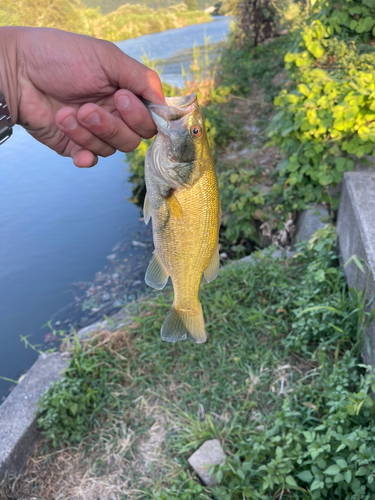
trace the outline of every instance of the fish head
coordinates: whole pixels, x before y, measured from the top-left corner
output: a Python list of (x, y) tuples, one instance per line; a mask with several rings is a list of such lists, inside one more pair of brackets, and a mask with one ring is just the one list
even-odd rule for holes
[(173, 187), (177, 187), (175, 183), (186, 187), (195, 183), (203, 173), (208, 160), (212, 159), (207, 139), (203, 115), (198, 105), (196, 93), (188, 96), (166, 97), (166, 105), (146, 104), (156, 125), (158, 132), (153, 145), (154, 161), (158, 161), (157, 170), (162, 171), (163, 176), (167, 175), (172, 182)]

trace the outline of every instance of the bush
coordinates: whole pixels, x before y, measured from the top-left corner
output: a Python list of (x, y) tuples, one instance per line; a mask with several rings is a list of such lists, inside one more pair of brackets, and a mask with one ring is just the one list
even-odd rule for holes
[[(333, 2), (326, 2), (325, 6), (299, 34), (293, 48), (285, 56), (285, 66), (290, 80), (287, 89), (283, 89), (275, 100), (277, 111), (269, 128), (269, 136), (279, 145), (286, 158), (278, 167), (283, 180), (298, 191), (302, 202), (325, 201), (337, 208), (338, 200), (330, 200), (328, 187), (337, 185), (341, 180), (344, 172), (354, 168), (353, 157), (361, 158), (362, 163), (367, 164), (366, 155), (373, 155), (375, 151), (375, 53), (374, 47), (361, 45), (362, 41), (373, 36), (370, 31), (375, 22), (375, 2), (369, 0), (365, 6), (353, 1), (345, 2), (343, 10), (338, 11)], [(298, 208), (298, 202), (293, 208)]]

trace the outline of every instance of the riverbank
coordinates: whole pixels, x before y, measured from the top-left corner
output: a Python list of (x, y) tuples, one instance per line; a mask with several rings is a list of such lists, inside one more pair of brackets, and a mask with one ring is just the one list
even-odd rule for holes
[(139, 37), (143, 35), (165, 31), (195, 24), (207, 23), (211, 21), (212, 17), (203, 11), (195, 10), (189, 10), (186, 4), (182, 3), (164, 8), (153, 9), (144, 5), (130, 4), (124, 4), (115, 11), (104, 15), (100, 13), (100, 8), (85, 8), (83, 4), (72, 0), (59, 0), (55, 1), (52, 8), (45, 2), (39, 2), (38, 5), (29, 0), (24, 0), (21, 7), (13, 2), (6, 2), (0, 6), (0, 25), (7, 26), (23, 26), (55, 28), (104, 39), (112, 42)]

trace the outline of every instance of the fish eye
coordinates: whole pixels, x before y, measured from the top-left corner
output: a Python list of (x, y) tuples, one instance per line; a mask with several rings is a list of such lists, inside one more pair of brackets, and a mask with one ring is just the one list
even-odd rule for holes
[(190, 129), (191, 133), (194, 136), (192, 137), (198, 138), (202, 135), (202, 131), (201, 127), (197, 125), (193, 125)]

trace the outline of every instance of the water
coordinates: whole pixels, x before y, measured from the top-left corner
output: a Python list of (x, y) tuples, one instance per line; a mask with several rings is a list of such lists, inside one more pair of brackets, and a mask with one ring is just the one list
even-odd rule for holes
[[(132, 256), (131, 241), (137, 238), (147, 240), (144, 224), (139, 221), (139, 209), (127, 200), (131, 195), (131, 187), (126, 181), (128, 170), (124, 154), (118, 152), (111, 157), (100, 160), (98, 165), (91, 169), (76, 169), (69, 158), (62, 158), (33, 139), (21, 127), (16, 126), (12, 138), (0, 146), (0, 376), (16, 380), (31, 366), (38, 354), (34, 351), (23, 347), (20, 336), (27, 336), (32, 344), (42, 344), (47, 330), (41, 327), (52, 318), (64, 321), (64, 310), (72, 301), (72, 283), (92, 281), (97, 272), (104, 269), (109, 262), (107, 256), (122, 247), (125, 256)], [(229, 19), (221, 18), (215, 22), (168, 31), (117, 43), (124, 52), (139, 60), (145, 53), (150, 59), (164, 59), (163, 79), (171, 84), (183, 85), (179, 60), (186, 59), (194, 44), (203, 45), (205, 36), (209, 36), (212, 44), (222, 40), (229, 30)], [(0, 380), (0, 399), (8, 394), (11, 383)], [(118, 266), (126, 270), (125, 263)]]

